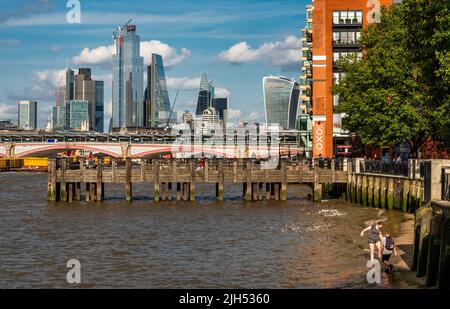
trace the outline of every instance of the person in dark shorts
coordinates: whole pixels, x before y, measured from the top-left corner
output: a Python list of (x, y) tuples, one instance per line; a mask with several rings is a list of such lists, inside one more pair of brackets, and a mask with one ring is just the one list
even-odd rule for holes
[(374, 256), (375, 246), (377, 247), (378, 251), (379, 258), (381, 261), (382, 257), (382, 247), (381, 249), (382, 241), (382, 235), (381, 231), (383, 224), (381, 220), (370, 226), (361, 231), (360, 236), (363, 237), (364, 233), (368, 231), (369, 231), (368, 244), (369, 242), (370, 253), (371, 263), (373, 264), (374, 260)]
[(393, 252), (396, 257), (398, 255), (396, 249), (394, 240), (390, 234), (390, 233), (389, 229), (385, 231), (385, 235), (386, 236), (382, 237), (383, 250), (382, 255), (382, 261), (384, 265), (385, 269), (384, 272), (388, 273), (393, 270), (393, 266), (389, 261), (392, 254)]

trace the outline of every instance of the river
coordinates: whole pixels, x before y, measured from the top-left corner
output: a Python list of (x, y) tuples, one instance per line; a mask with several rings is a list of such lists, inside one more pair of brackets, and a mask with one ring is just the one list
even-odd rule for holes
[[(235, 185), (225, 185), (225, 201), (221, 203), (214, 200), (214, 186), (197, 186), (197, 199), (196, 203), (176, 202), (153, 202), (151, 188), (136, 184), (133, 189), (134, 201), (130, 203), (124, 200), (124, 188), (119, 185), (105, 185), (106, 200), (100, 204), (76, 203), (47, 203), (46, 198), (47, 174), (0, 173), (0, 288), (61, 288), (73, 287), (66, 282), (66, 261), (77, 258), (81, 264), (81, 287), (111, 288), (372, 288), (366, 281), (367, 241), (358, 235), (366, 222), (380, 217), (387, 218), (386, 225), (394, 236), (401, 234), (400, 224), (411, 221), (411, 216), (395, 211), (381, 213), (378, 209), (367, 208), (337, 200), (312, 203), (303, 198), (309, 190), (307, 186), (289, 186), (287, 202), (242, 202), (242, 187)], [(400, 270), (389, 276), (383, 274), (383, 282), (375, 287), (390, 288), (418, 288), (416, 281), (407, 279), (405, 272)]]

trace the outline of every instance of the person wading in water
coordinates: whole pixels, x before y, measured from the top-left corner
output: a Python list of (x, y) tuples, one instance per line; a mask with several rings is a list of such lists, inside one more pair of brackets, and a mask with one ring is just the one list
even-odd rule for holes
[(370, 253), (371, 263), (373, 264), (374, 260), (374, 256), (375, 246), (377, 247), (378, 251), (379, 258), (381, 261), (382, 255), (382, 235), (381, 231), (383, 224), (381, 221), (379, 221), (361, 231), (360, 236), (363, 237), (365, 232), (369, 230), (368, 244), (369, 242)]

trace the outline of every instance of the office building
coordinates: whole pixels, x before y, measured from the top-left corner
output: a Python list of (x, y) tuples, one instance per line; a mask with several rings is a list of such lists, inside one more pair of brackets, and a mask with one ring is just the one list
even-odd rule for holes
[(95, 123), (94, 130), (98, 132), (104, 132), (104, 82), (102, 81), (95, 81)]
[(228, 108), (228, 98), (213, 98), (212, 101), (212, 107), (214, 107), (216, 109), (219, 114), (220, 120), (225, 121), (225, 117), (226, 111)]
[[(313, 6), (312, 49), (312, 76), (314, 76), (312, 87), (313, 125), (313, 155), (331, 158), (333, 154), (334, 142), (334, 131), (338, 131), (342, 117), (333, 116), (335, 108), (339, 103), (339, 97), (333, 97), (331, 90), (334, 83), (338, 83), (345, 74), (338, 67), (339, 60), (349, 55), (361, 60), (363, 54), (359, 41), (361, 30), (368, 25), (379, 20), (381, 6), (390, 6), (394, 0), (379, 0), (375, 1), (359, 0), (314, 0)], [(374, 5), (374, 1), (381, 5)]]
[(147, 86), (144, 94), (145, 106), (145, 126), (148, 128), (157, 127), (162, 121), (158, 118), (161, 111), (169, 112), (171, 108), (167, 87), (163, 59), (159, 54), (152, 54), (152, 63), (147, 68)]
[(298, 105), (300, 91), (299, 84), (294, 80), (282, 77), (267, 76), (263, 78), (263, 89), (265, 113), (266, 121), (267, 125), (274, 124), (278, 124), (285, 129), (295, 129), (296, 119), (297, 119)]
[(136, 33), (136, 25), (126, 25), (119, 27), (114, 31), (114, 35), (116, 50), (116, 54), (113, 55), (113, 72), (112, 95), (112, 128), (140, 127), (144, 126), (144, 102), (143, 75), (144, 59), (140, 55), (140, 37)]
[(74, 76), (74, 100), (88, 101), (90, 106), (89, 117), (89, 130), (94, 131), (103, 132), (103, 121), (104, 89), (104, 85), (103, 81), (96, 81), (92, 79), (91, 72), (91, 68), (80, 68), (78, 74)]
[(37, 128), (37, 102), (35, 101), (21, 100), (22, 101), (18, 101), (18, 125), (19, 129), (26, 130), (36, 130)]
[(87, 100), (71, 100), (67, 102), (69, 114), (69, 125), (71, 130), (78, 131), (89, 131), (90, 127), (90, 119), (91, 103)]
[(200, 87), (199, 91), (197, 104), (196, 111), (196, 115), (201, 116), (206, 109), (211, 106), (212, 103), (212, 99), (214, 98), (214, 87), (210, 81), (209, 81), (206, 73), (202, 72), (201, 77)]

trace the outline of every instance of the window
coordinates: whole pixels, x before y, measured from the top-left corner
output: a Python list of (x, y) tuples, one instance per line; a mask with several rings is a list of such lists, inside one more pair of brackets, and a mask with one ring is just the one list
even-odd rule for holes
[(336, 11), (334, 12), (333, 13), (333, 24), (362, 24), (362, 11)]
[(356, 43), (359, 43), (360, 42), (361, 32), (356, 32)]
[(356, 19), (358, 24), (362, 24), (362, 11), (356, 11)]
[(339, 24), (339, 12), (337, 11), (335, 12), (333, 12), (333, 24)]
[(333, 32), (333, 41), (336, 43), (340, 43), (340, 33), (338, 32)]

